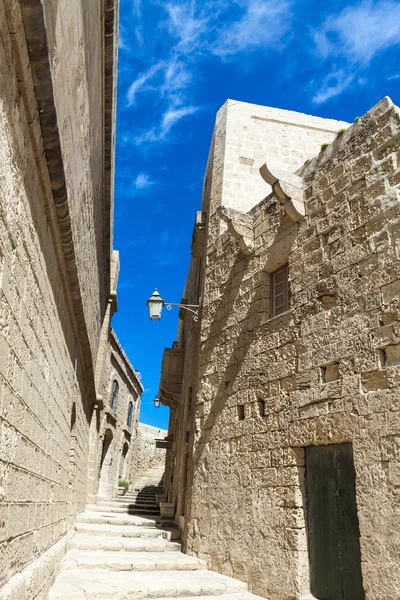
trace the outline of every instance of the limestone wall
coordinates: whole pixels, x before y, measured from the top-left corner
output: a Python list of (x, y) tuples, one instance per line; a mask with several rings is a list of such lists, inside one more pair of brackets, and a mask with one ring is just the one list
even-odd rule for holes
[[(210, 567), (248, 581), (253, 591), (275, 600), (305, 597), (309, 594), (309, 575), (304, 478), (304, 447), (352, 441), (354, 455), (363, 580), (367, 600), (385, 600), (396, 597), (399, 574), (398, 554), (400, 517), (398, 513), (400, 408), (399, 298), (400, 282), (398, 237), (400, 232), (399, 167), (400, 112), (386, 98), (299, 171), (306, 183), (306, 216), (297, 225), (287, 215), (281, 203), (265, 188), (266, 199), (245, 200), (234, 208), (246, 211), (250, 205), (254, 249), (245, 256), (234, 238), (221, 227), (218, 209), (225, 201), (225, 166), (230, 174), (241, 164), (239, 154), (233, 166), (225, 164), (228, 141), (226, 111), (218, 115), (210, 160), (211, 180), (205, 186), (203, 209), (209, 214), (204, 254), (204, 283), (198, 372), (191, 378), (194, 386), (197, 378), (197, 415), (193, 454), (193, 484), (188, 491), (190, 513), (184, 536), (188, 551), (208, 560)], [(276, 318), (270, 318), (269, 273), (285, 262), (289, 262), (290, 310)], [(271, 159), (267, 147), (262, 161)]]
[[(338, 130), (348, 127), (348, 123), (306, 115), (290, 111), (228, 100), (218, 112), (214, 134), (217, 139), (216, 151), (223, 160), (223, 169), (220, 193), (222, 206), (246, 212), (258, 204), (271, 190), (260, 177), (259, 168), (265, 161), (266, 155), (275, 166), (288, 169), (292, 173), (303, 166), (304, 162), (318, 153), (322, 144), (330, 143), (335, 137)], [(212, 185), (216, 185), (213, 177)]]
[[(96, 397), (93, 374), (99, 334), (109, 290), (108, 277), (110, 257), (104, 241), (110, 240), (110, 199), (103, 198), (104, 162), (104, 144), (110, 140), (103, 132), (106, 104), (103, 100), (104, 41), (102, 3), (72, 2), (65, 0), (49, 3), (25, 3), (14, 0), (0, 2), (0, 219), (0, 597), (43, 600), (65, 549), (65, 535), (75, 516), (85, 506), (88, 478), (89, 426)], [(42, 562), (31, 563), (43, 555)], [(9, 579), (8, 589), (1, 587)], [(23, 570), (24, 575), (12, 577)]]
[[(140, 405), (143, 388), (138, 374), (132, 366), (121, 347), (114, 331), (110, 331), (108, 338), (108, 345), (103, 365), (100, 391), (104, 402), (104, 407), (100, 414), (99, 448), (97, 452), (98, 494), (100, 498), (113, 497), (117, 495), (118, 480), (121, 478), (129, 481), (132, 477), (132, 467), (141, 451), (141, 441), (139, 437), (138, 419), (140, 412)], [(118, 384), (118, 395), (116, 400), (112, 398), (113, 384), (115, 380)], [(133, 405), (132, 420), (131, 426), (128, 422), (128, 411), (131, 401)]]
[(165, 462), (166, 452), (164, 449), (157, 449), (155, 443), (155, 439), (162, 439), (167, 435), (168, 431), (142, 423), (138, 423), (138, 438), (135, 455), (132, 455), (132, 459), (130, 464), (129, 481), (133, 484), (137, 481), (140, 476), (153, 467), (158, 466), (164, 466)]
[(104, 107), (102, 100), (104, 82), (102, 57), (103, 47), (103, 2), (88, 2), (84, 0), (62, 0), (44, 4), (44, 11), (57, 117), (71, 220), (73, 240), (77, 258), (77, 267), (84, 313), (93, 362), (96, 358), (98, 339), (108, 288), (106, 268), (110, 250), (105, 254), (103, 245), (109, 234), (104, 229), (103, 218), (105, 210), (103, 203), (103, 131), (102, 124)]
[[(195, 430), (195, 425), (197, 381), (198, 359), (200, 328), (199, 323), (193, 319), (193, 314), (182, 309), (179, 314), (178, 336), (176, 346), (184, 350), (184, 370), (180, 395), (177, 404), (170, 403), (170, 416), (168, 433), (171, 440), (171, 445), (166, 454), (165, 486), (168, 501), (175, 504), (175, 519), (182, 531), (185, 527), (186, 519), (189, 509), (190, 495), (187, 491), (191, 489), (193, 469), (193, 438)], [(193, 257), (190, 265), (183, 297), (188, 304), (195, 305), (202, 303), (202, 267), (203, 263), (200, 257), (196, 257), (196, 248), (200, 247), (204, 236), (203, 226), (196, 223), (193, 238)], [(168, 404), (168, 397), (163, 397), (163, 385), (160, 389), (161, 401)], [(212, 173), (210, 164), (206, 174)]]

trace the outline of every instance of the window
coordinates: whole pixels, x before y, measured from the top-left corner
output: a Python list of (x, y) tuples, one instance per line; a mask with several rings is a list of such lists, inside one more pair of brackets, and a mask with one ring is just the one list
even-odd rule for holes
[(127, 419), (127, 425), (130, 429), (132, 425), (133, 411), (133, 405), (132, 401), (130, 401), (128, 406)]
[(289, 309), (289, 287), (288, 268), (288, 264), (286, 264), (270, 274), (270, 286), (271, 308), (271, 312), (270, 316), (273, 317), (280, 315)]
[(110, 403), (111, 408), (115, 411), (117, 406), (118, 395), (119, 391), (119, 385), (117, 381), (118, 380), (113, 380), (111, 392)]
[(257, 401), (258, 409), (260, 417), (264, 417), (265, 415), (265, 402), (263, 399), (259, 398), (258, 399)]

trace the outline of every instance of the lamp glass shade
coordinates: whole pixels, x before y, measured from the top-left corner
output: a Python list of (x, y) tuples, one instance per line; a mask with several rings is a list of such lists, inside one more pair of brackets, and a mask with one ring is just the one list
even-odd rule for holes
[(160, 320), (161, 316), (162, 308), (164, 304), (164, 300), (161, 297), (156, 287), (151, 297), (147, 300), (147, 304), (149, 311), (150, 320)]
[(154, 400), (154, 406), (155, 408), (159, 408), (160, 406), (160, 399), (158, 395), (157, 395)]

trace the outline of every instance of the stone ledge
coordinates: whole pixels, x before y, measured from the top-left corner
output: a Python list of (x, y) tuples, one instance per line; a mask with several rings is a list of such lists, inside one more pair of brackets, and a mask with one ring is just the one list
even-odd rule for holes
[(47, 592), (53, 584), (60, 570), (61, 563), (70, 547), (71, 541), (75, 534), (74, 530), (69, 530), (67, 534), (52, 546), (38, 558), (27, 566), (24, 570), (12, 577), (0, 590), (0, 600), (30, 600), (41, 594), (43, 598), (47, 596)]

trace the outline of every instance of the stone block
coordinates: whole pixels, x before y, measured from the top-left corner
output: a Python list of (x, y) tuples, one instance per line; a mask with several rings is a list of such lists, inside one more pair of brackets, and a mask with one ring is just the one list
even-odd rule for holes
[(163, 518), (169, 519), (173, 519), (175, 515), (175, 504), (173, 503), (161, 502), (159, 504), (161, 516)]
[(363, 389), (366, 392), (387, 389), (389, 385), (388, 375), (386, 370), (378, 370), (362, 374), (361, 381)]

